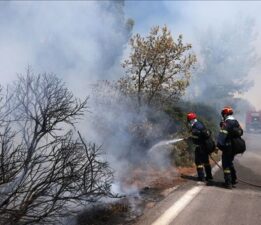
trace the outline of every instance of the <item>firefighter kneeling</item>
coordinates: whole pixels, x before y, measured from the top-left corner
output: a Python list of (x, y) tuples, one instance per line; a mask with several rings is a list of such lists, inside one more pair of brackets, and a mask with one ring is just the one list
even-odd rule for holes
[[(211, 134), (210, 130), (206, 129), (206, 128), (203, 123), (197, 120), (197, 117), (195, 113), (192, 112), (187, 114), (187, 118), (188, 124), (191, 130), (192, 135), (193, 136), (189, 138), (192, 139), (193, 143), (197, 146), (195, 150), (195, 163), (197, 168), (198, 180), (201, 181), (205, 181), (205, 179), (210, 182), (211, 181), (213, 180), (210, 163), (209, 162), (209, 154), (211, 154), (215, 149), (215, 144), (212, 138), (211, 139)], [(204, 170), (205, 168), (205, 172), (204, 174)], [(205, 174), (206, 174), (206, 178), (205, 178)]]
[(236, 119), (232, 116), (233, 114), (233, 109), (230, 107), (224, 107), (221, 112), (222, 117), (223, 119), (220, 124), (221, 130), (220, 130), (217, 142), (217, 146), (222, 152), (222, 165), (224, 174), (225, 186), (230, 189), (235, 186), (237, 182), (237, 178), (236, 171), (233, 164), (233, 161), (236, 154), (241, 154), (246, 150), (245, 141), (240, 137), (243, 135), (243, 131), (240, 125)]

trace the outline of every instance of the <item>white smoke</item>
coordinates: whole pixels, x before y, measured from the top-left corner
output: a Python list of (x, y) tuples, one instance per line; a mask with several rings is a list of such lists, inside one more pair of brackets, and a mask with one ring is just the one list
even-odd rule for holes
[(17, 73), (22, 73), (29, 64), (38, 72), (51, 72), (56, 74), (63, 78), (73, 90), (83, 91), (82, 95), (86, 95), (86, 87), (88, 83), (101, 79), (117, 79), (121, 74), (120, 61), (132, 27), (126, 23), (126, 19), (124, 15), (124, 1), (108, 1), (98, 2), (92, 1), (40, 2), (27, 1), (29, 2), (0, 2), (0, 24), (1, 28), (0, 43), (0, 82), (4, 84), (14, 79)]
[[(244, 49), (249, 49), (247, 41), (250, 41), (253, 48), (253, 53), (260, 57), (261, 55), (260, 49), (261, 39), (259, 32), (261, 28), (261, 19), (259, 11), (261, 3), (257, 1), (194, 1), (170, 1), (156, 2), (157, 1), (147, 4), (144, 2), (138, 3), (128, 2), (127, 5), (130, 8), (128, 12), (135, 19), (143, 18), (136, 24), (134, 31), (147, 31), (149, 26), (167, 24), (174, 35), (183, 34), (185, 42), (192, 43), (193, 48), (196, 53), (199, 63), (198, 65), (202, 71), (204, 67), (204, 58), (201, 54), (201, 48), (204, 44), (205, 39), (209, 42), (218, 40), (215, 48), (217, 52), (225, 49), (222, 44), (227, 43), (232, 50), (231, 60), (235, 60), (234, 66), (230, 68), (223, 67), (216, 63), (216, 66), (220, 68), (220, 75), (216, 77), (216, 74), (210, 73), (197, 89), (197, 93), (210, 82), (211, 85), (215, 84), (218, 85), (223, 83), (231, 76), (236, 79), (238, 79), (235, 72), (238, 71), (242, 74), (246, 67), (242, 66), (244, 54)], [(260, 68), (259, 57), (255, 65), (250, 65), (251, 67), (243, 76), (241, 81), (248, 80), (254, 80), (254, 86), (250, 88), (248, 92), (240, 96), (244, 97), (258, 108), (261, 108), (261, 104), (259, 100), (261, 80), (259, 74)], [(255, 23), (250, 25), (248, 30), (244, 28), (244, 21), (251, 20)], [(135, 11), (136, 8), (147, 8), (146, 12)], [(226, 37), (221, 37), (222, 33), (226, 33)], [(241, 39), (245, 34), (245, 40)], [(236, 38), (235, 34), (241, 35)], [(227, 40), (230, 38), (236, 41)], [(240, 60), (236, 61), (239, 55)], [(226, 73), (233, 72), (233, 75)], [(196, 74), (193, 72), (192, 77)], [(255, 38), (251, 40), (247, 38)], [(248, 57), (247, 52), (245, 56)], [(248, 46), (245, 46), (246, 42)], [(159, 9), (158, 11), (154, 9)]]
[[(54, 73), (64, 80), (75, 95), (80, 97), (91, 96), (88, 104), (90, 113), (78, 124), (78, 128), (87, 140), (101, 145), (111, 166), (115, 171), (115, 178), (119, 179), (125, 176), (130, 169), (137, 163), (143, 163), (146, 159), (146, 152), (150, 146), (166, 133), (163, 129), (167, 129), (172, 121), (165, 115), (160, 115), (161, 122), (152, 127), (147, 118), (154, 112), (145, 106), (138, 112), (135, 105), (135, 101), (124, 97), (119, 93), (105, 86), (101, 86), (97, 93), (93, 93), (91, 84), (95, 83), (99, 80), (116, 80), (124, 75), (120, 64), (131, 33), (132, 23), (128, 22), (125, 12), (124, 1), (105, 1), (43, 2), (32, 2), (0, 2), (1, 27), (0, 46), (0, 84), (6, 84), (15, 79), (17, 73), (24, 73), (26, 66), (31, 65), (34, 73)], [(163, 165), (166, 158), (161, 156), (161, 160), (157, 160), (158, 164)], [(137, 143), (138, 139), (147, 141), (150, 143)], [(137, 137), (140, 131), (144, 137)]]
[[(79, 124), (80, 129), (84, 132), (84, 135), (97, 143), (102, 144), (102, 148), (106, 151), (106, 157), (109, 162), (111, 167), (114, 169), (116, 182), (113, 186), (115, 188), (122, 189), (119, 184), (132, 176), (131, 171), (138, 167), (142, 167), (151, 164), (156, 167), (161, 168), (165, 168), (171, 164), (169, 158), (170, 152), (163, 151), (159, 151), (159, 154), (155, 154), (149, 155), (147, 154), (151, 146), (164, 138), (172, 132), (173, 133), (177, 131), (178, 124), (174, 124), (173, 120), (164, 113), (155, 110), (146, 106), (141, 107), (137, 107), (137, 102), (130, 97), (125, 96), (116, 89), (113, 89), (110, 84), (105, 82), (95, 87), (89, 103), (91, 112), (84, 123)], [(152, 123), (150, 118), (157, 118), (156, 122)], [(125, 188), (126, 192), (132, 191)], [(161, 147), (166, 148), (163, 144)]]

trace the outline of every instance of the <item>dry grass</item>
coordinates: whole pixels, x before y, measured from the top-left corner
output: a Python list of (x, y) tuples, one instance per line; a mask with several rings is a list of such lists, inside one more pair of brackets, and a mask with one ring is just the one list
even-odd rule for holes
[(100, 205), (96, 205), (96, 206), (84, 211), (78, 216), (77, 221), (77, 225), (111, 225), (122, 224), (122, 222), (124, 222), (126, 218), (126, 214), (128, 213), (129, 209), (129, 203), (126, 201), (119, 201), (121, 202), (106, 204)]
[(141, 168), (136, 168), (132, 170), (129, 172), (129, 176), (125, 178), (124, 185), (127, 186), (134, 186), (139, 189), (142, 189), (146, 187), (149, 187), (161, 189), (168, 188), (176, 185), (179, 180), (180, 180), (179, 175), (175, 167), (170, 166), (166, 168), (160, 169), (158, 167), (154, 167), (148, 165)]

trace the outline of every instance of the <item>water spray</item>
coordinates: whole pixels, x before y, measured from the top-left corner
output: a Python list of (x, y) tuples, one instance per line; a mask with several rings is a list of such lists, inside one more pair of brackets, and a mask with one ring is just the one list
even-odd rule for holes
[(148, 152), (149, 154), (151, 153), (156, 149), (161, 146), (163, 146), (173, 144), (181, 141), (185, 139), (183, 138), (175, 138), (177, 139), (167, 140), (161, 141), (158, 143), (152, 146)]

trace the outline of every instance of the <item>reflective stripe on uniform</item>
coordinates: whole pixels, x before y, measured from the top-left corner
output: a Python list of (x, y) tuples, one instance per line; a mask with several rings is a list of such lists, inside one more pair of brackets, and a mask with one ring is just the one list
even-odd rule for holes
[(224, 169), (224, 173), (231, 173), (229, 169)]
[(203, 168), (203, 165), (197, 165), (197, 168)]
[(228, 131), (224, 130), (220, 130), (221, 134), (222, 133), (228, 134)]

